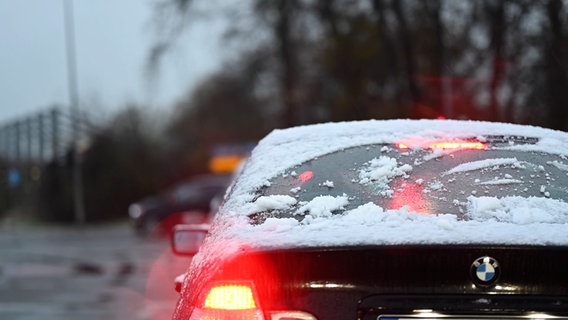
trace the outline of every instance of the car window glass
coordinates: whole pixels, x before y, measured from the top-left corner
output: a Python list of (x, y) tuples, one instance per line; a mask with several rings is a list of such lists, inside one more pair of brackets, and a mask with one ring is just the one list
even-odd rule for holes
[(500, 148), (484, 150), (465, 150), (437, 153), (431, 150), (419, 148), (402, 150), (393, 145), (374, 145), (352, 148), (325, 155), (296, 167), (271, 180), (269, 185), (260, 190), (257, 196), (286, 195), (297, 199), (297, 205), (283, 210), (270, 210), (254, 215), (262, 220), (267, 216), (298, 217), (295, 213), (299, 206), (320, 196), (348, 197), (350, 203), (343, 209), (348, 210), (370, 202), (374, 203), (386, 209), (399, 209), (406, 206), (408, 210), (427, 214), (450, 213), (463, 217), (468, 197), (505, 197), (509, 196), (553, 198), (568, 202), (568, 161), (561, 156), (538, 152), (527, 152)]

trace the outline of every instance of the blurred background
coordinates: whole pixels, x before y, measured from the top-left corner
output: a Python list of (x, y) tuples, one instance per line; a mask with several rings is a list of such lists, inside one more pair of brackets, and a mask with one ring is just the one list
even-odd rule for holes
[(273, 129), (312, 123), (366, 119), (425, 118), (484, 120), (536, 125), (564, 131), (568, 129), (568, 0), (423, 0), (248, 0), (244, 1), (200, 0), (43, 1), (39, 0), (5, 1), (0, 3), (2, 49), (0, 55), (0, 218), (4, 226), (17, 221), (29, 224), (86, 225), (126, 221), (129, 216), (129, 205), (166, 191), (203, 173), (228, 174), (262, 137)]
[[(3, 1), (0, 7), (6, 26), (3, 36), (2, 82), (4, 87), (0, 133), (0, 214), (6, 216), (11, 208), (19, 208), (40, 220), (70, 222), (77, 220), (76, 210), (85, 210), (79, 219), (89, 222), (126, 218), (127, 206), (140, 198), (156, 193), (198, 173), (211, 172), (210, 159), (242, 151), (273, 129), (318, 122), (365, 119), (412, 118), (452, 118), (512, 122), (565, 130), (568, 125), (568, 1), (556, 0), (401, 1), (381, 0), (270, 0), (224, 1), (187, 0), (123, 1), (115, 3), (83, 1), (27, 1)], [(79, 163), (82, 187), (76, 188), (74, 162)], [(73, 200), (78, 191), (81, 205)]]

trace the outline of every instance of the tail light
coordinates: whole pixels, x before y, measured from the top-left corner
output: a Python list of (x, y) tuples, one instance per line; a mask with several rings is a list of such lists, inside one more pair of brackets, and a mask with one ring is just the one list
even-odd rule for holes
[(193, 311), (190, 320), (206, 319), (209, 320), (217, 319), (238, 320), (265, 320), (261, 309), (259, 306), (257, 296), (252, 283), (247, 282), (239, 283), (214, 283), (206, 292), (203, 296), (202, 302)]
[[(214, 283), (206, 292), (200, 305), (195, 308), (191, 315), (190, 320), (265, 320), (264, 315), (259, 305), (257, 296), (254, 286), (251, 282), (236, 282), (234, 283)], [(285, 311), (269, 311), (269, 320), (317, 320), (313, 315), (302, 311), (287, 310)]]

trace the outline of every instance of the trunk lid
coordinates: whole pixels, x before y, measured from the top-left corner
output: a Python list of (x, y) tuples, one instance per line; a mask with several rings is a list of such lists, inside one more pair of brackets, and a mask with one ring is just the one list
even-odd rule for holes
[[(329, 248), (282, 250), (250, 253), (239, 256), (223, 266), (215, 279), (250, 279), (254, 281), (263, 310), (299, 310), (311, 312), (319, 319), (376, 319), (380, 314), (405, 313), (415, 309), (431, 309), (458, 314), (471, 314), (490, 313), (500, 309), (543, 312), (568, 310), (568, 247), (551, 247), (450, 246), (404, 246)], [(498, 263), (493, 270), (495, 282), (485, 283), (477, 278), (477, 268), (473, 265), (477, 259), (486, 255)]]

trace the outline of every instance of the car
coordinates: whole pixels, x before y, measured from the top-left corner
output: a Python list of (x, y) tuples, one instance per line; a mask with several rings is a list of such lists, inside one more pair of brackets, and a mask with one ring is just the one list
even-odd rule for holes
[(160, 194), (143, 199), (129, 206), (129, 215), (135, 230), (140, 236), (160, 235), (164, 235), (168, 234), (174, 225), (182, 223), (205, 223), (209, 221), (210, 217), (210, 208), (211, 202), (218, 197), (222, 197), (227, 188), (231, 178), (231, 174), (200, 174), (180, 183), (166, 191)]
[[(188, 270), (179, 279), (181, 292), (173, 319), (280, 319), (467, 320), (568, 319), (568, 133), (537, 127), (512, 124), (459, 120), (369, 120), (363, 121), (316, 124), (273, 131), (260, 142), (234, 181), (209, 228), (180, 229), (174, 237), (174, 246), (180, 254), (194, 255)], [(198, 239), (205, 234), (201, 246), (184, 246), (184, 239)]]

